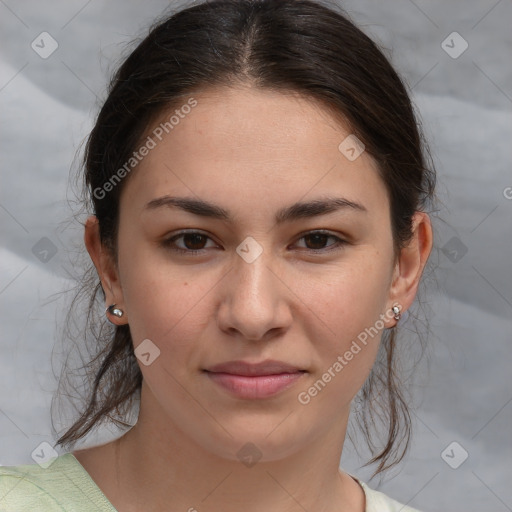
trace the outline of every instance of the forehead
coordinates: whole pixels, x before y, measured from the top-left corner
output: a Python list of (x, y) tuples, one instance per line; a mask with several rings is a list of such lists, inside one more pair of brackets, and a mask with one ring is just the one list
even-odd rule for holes
[[(175, 195), (179, 193), (211, 199), (218, 197), (234, 202), (251, 198), (263, 205), (262, 198), (269, 207), (271, 202), (287, 202), (329, 193), (335, 189), (347, 195), (366, 195), (369, 201), (387, 201), (385, 189), (372, 158), (365, 152), (351, 162), (339, 149), (340, 144), (351, 134), (350, 129), (318, 102), (290, 92), (273, 91), (246, 87), (221, 87), (199, 92), (183, 98), (183, 104), (166, 111), (155, 121), (145, 136), (153, 138), (155, 145), (138, 165), (127, 185), (127, 195), (135, 202), (149, 201), (164, 193)], [(185, 108), (191, 97), (197, 102), (193, 108)]]

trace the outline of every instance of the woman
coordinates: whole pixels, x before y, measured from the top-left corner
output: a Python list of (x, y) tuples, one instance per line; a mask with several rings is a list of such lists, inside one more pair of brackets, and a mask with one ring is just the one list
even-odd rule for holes
[(85, 244), (101, 283), (106, 317), (114, 326), (104, 347), (99, 335), (94, 381), (88, 403), (80, 417), (57, 441), (71, 447), (107, 418), (118, 422), (139, 397), (140, 409), (136, 424), (115, 441), (67, 453), (39, 464), (2, 468), (0, 490), (5, 510), (232, 511), (412, 511), (338, 468), (352, 401), (358, 393), (367, 402), (360, 412), (366, 435), (382, 418), (388, 442), (373, 446), (377, 474), (399, 462), (407, 449), (410, 421), (396, 375), (396, 326), (413, 302), (432, 246), (432, 229), (426, 209), (433, 195), (434, 183), (411, 104), (401, 80), (376, 45), (338, 11), (308, 0), (213, 0), (183, 10), (157, 24), (117, 71), (88, 142), (85, 157), (85, 180), (94, 211), (85, 224)]

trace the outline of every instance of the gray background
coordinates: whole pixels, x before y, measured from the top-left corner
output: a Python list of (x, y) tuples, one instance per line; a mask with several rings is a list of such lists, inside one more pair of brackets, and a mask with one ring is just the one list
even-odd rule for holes
[[(511, 0), (480, 0), (468, 1), (356, 0), (342, 3), (354, 20), (381, 44), (410, 87), (435, 158), (439, 176), (440, 211), (436, 220), (436, 248), (431, 259), (435, 274), (427, 279), (422, 301), (430, 312), (430, 335), (426, 363), (418, 368), (414, 388), (417, 401), (414, 442), (405, 462), (383, 480), (373, 480), (369, 485), (421, 510), (512, 511), (511, 463), (512, 383), (510, 373), (512, 298), (512, 189), (511, 154), (512, 129)], [(63, 348), (58, 335), (70, 295), (59, 293), (74, 286), (68, 275), (81, 248), (81, 226), (70, 222), (74, 196), (67, 179), (76, 152), (105, 93), (107, 78), (128, 41), (139, 35), (169, 4), (162, 1), (27, 1), (0, 0), (1, 53), (0, 58), (0, 103), (1, 113), (0, 266), (1, 348), (0, 371), (0, 464), (33, 463), (30, 454), (43, 440), (55, 444), (50, 421), (50, 401), (57, 384)], [(45, 30), (59, 43), (56, 51), (44, 60), (31, 47), (31, 42)], [(470, 46), (457, 58), (450, 57), (440, 45), (455, 30)], [(353, 447), (347, 443), (341, 466), (367, 480), (370, 471), (361, 469)], [(467, 451), (468, 457), (456, 470), (449, 466), (459, 464)], [(453, 41), (454, 52), (462, 41)]]

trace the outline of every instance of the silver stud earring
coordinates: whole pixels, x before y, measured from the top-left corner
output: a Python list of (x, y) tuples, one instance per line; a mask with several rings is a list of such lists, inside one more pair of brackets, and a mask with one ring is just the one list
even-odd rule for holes
[(123, 316), (124, 312), (120, 309), (116, 307), (116, 304), (113, 304), (111, 305), (105, 309), (105, 313), (107, 313), (107, 312), (119, 318)]
[(398, 321), (400, 320), (401, 316), (400, 307), (395, 305), (395, 306), (392, 307), (392, 311), (394, 315), (394, 319)]

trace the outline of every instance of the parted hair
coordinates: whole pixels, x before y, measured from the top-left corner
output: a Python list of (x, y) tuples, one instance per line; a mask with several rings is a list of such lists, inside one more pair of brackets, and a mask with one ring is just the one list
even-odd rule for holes
[[(86, 142), (81, 170), (84, 187), (84, 203), (98, 219), (102, 243), (117, 261), (117, 232), (119, 216), (119, 199), (125, 180), (101, 196), (92, 193), (111, 179), (138, 147), (149, 126), (166, 111), (205, 87), (247, 84), (258, 88), (297, 93), (318, 101), (350, 128), (376, 162), (390, 200), (390, 216), (396, 255), (412, 237), (412, 217), (416, 211), (424, 211), (434, 196), (435, 171), (405, 84), (380, 48), (354, 24), (339, 6), (311, 0), (209, 0), (186, 7), (160, 18), (115, 71), (93, 128)], [(96, 352), (84, 367), (89, 382), (78, 417), (57, 440), (61, 446), (72, 446), (105, 420), (126, 426), (122, 416), (130, 409), (142, 383), (142, 375), (135, 356), (129, 325), (111, 327), (96, 312), (98, 302), (106, 298), (97, 274), (92, 264), (84, 275), (73, 305), (85, 297), (88, 309), (85, 329), (95, 340)], [(377, 464), (375, 475), (402, 461), (410, 443), (411, 416), (398, 369), (397, 327), (384, 330), (376, 363), (357, 397), (362, 402), (356, 417), (373, 456), (366, 464)]]

